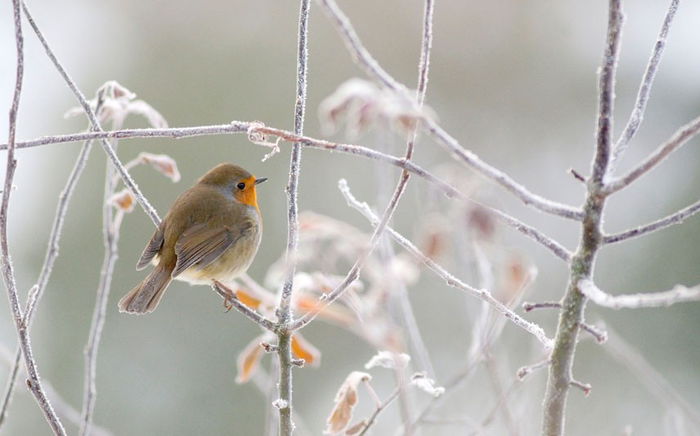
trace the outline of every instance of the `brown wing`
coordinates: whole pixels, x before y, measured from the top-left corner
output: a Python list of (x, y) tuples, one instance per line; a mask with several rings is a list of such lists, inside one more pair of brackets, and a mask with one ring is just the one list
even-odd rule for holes
[(241, 233), (234, 235), (230, 228), (224, 227), (207, 228), (207, 223), (199, 223), (184, 231), (178, 240), (175, 246), (175, 252), (177, 259), (176, 266), (172, 273), (173, 278), (192, 266), (196, 264), (198, 269), (202, 269), (220, 257), (239, 237)]
[(145, 248), (137, 264), (136, 269), (141, 270), (145, 268), (151, 261), (155, 255), (159, 253), (163, 244), (164, 238), (164, 232), (162, 224), (156, 231), (153, 235), (147, 246)]

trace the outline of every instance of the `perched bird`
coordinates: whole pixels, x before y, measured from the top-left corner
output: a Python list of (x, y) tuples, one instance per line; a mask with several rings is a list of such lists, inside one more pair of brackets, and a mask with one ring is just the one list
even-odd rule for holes
[(151, 312), (155, 309), (172, 279), (178, 279), (194, 284), (210, 284), (212, 279), (226, 282), (244, 273), (250, 265), (258, 249), (262, 234), (262, 221), (256, 198), (256, 186), (268, 179), (255, 177), (239, 166), (224, 163), (216, 166), (199, 179), (197, 183), (177, 198), (142, 253), (135, 269), (142, 270), (151, 262), (155, 265), (154, 270), (138, 285), (119, 301), (120, 312), (140, 314)]

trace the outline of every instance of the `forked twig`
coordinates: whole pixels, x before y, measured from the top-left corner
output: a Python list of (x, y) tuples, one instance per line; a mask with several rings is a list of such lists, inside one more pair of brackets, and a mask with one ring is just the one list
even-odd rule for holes
[[(508, 175), (483, 161), (475, 154), (461, 146), (458, 141), (441, 128), (431, 117), (424, 117), (420, 120), (426, 131), (430, 133), (436, 140), (461, 161), (477, 171), (489, 180), (502, 187), (514, 195), (526, 204), (544, 212), (570, 219), (579, 220), (583, 217), (580, 209), (548, 200), (531, 192), (508, 176)], [(414, 101), (406, 88), (385, 71), (364, 47), (350, 21), (333, 0), (319, 0), (333, 20), (347, 47), (359, 65), (371, 77), (394, 92), (408, 102)]]
[(609, 168), (610, 172), (614, 171), (622, 156), (626, 150), (631, 140), (635, 135), (642, 121), (651, 90), (666, 43), (669, 31), (681, 0), (671, 0), (670, 4), (655, 44), (640, 85), (636, 101), (628, 122), (613, 149), (612, 159)]
[[(508, 319), (534, 336), (547, 348), (552, 347), (552, 340), (547, 337), (543, 329), (539, 326), (524, 319), (506, 307), (502, 303), (492, 296), (490, 292), (484, 289), (477, 289), (470, 286), (460, 280), (448, 272), (438, 264), (423, 253), (408, 240), (391, 228), (387, 228), (385, 231), (410, 253), (416, 257), (435, 273), (446, 281), (448, 285), (461, 290), (484, 301)], [(343, 179), (339, 184), (342, 193), (350, 206), (362, 213), (371, 222), (373, 226), (377, 226), (378, 222), (377, 216), (372, 212), (367, 204), (359, 202), (350, 192)]]

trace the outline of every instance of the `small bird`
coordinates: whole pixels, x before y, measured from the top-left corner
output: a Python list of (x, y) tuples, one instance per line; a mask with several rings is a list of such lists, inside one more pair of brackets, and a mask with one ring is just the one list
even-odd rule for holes
[(250, 265), (258, 249), (262, 234), (262, 221), (256, 198), (256, 186), (268, 178), (256, 178), (240, 166), (224, 163), (213, 168), (198, 180), (196, 184), (181, 194), (175, 201), (145, 248), (136, 266), (136, 270), (143, 270), (150, 262), (155, 265), (154, 270), (138, 285), (119, 301), (120, 312), (142, 314), (154, 311), (172, 279), (178, 279), (194, 284), (210, 284), (212, 279), (226, 282), (244, 273)]

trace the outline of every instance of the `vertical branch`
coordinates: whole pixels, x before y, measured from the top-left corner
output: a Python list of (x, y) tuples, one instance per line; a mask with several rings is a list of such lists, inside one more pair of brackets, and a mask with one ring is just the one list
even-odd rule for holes
[(669, 7), (644, 74), (638, 93), (634, 108), (629, 120), (615, 146), (613, 150), (613, 154), (609, 171), (614, 171), (620, 159), (628, 147), (630, 141), (636, 133), (642, 121), (649, 97), (654, 79), (667, 41), (669, 30), (679, 6), (680, 0), (671, 0)]
[[(64, 188), (60, 195), (48, 243), (44, 262), (37, 281), (37, 289), (35, 307), (42, 298), (52, 271), (54, 263), (59, 253), (59, 243), (66, 214), (76, 185), (86, 165), (93, 140), (87, 140), (82, 147)], [(18, 346), (14, 359), (0, 409), (0, 430), (5, 418), (18, 376), (21, 350)], [(27, 328), (31, 327), (35, 310), (24, 315)], [(104, 94), (98, 94), (96, 112), (100, 110), (103, 103)]]
[(42, 410), (55, 435), (65, 435), (65, 430), (49, 401), (41, 384), (32, 351), (27, 326), (19, 302), (18, 293), (10, 257), (7, 233), (8, 209), (17, 162), (15, 156), (15, 145), (17, 118), (23, 81), (24, 65), (23, 37), (21, 26), (21, 0), (13, 0), (13, 11), (17, 59), (15, 86), (12, 104), (9, 113), (9, 132), (7, 154), (7, 164), (6, 175), (0, 208), (0, 266), (2, 270), (2, 276), (8, 295), (9, 302), (28, 374), (27, 385)]
[(591, 176), (587, 184), (588, 191), (583, 210), (584, 214), (581, 237), (579, 246), (571, 261), (569, 283), (562, 303), (548, 377), (548, 382), (543, 407), (543, 436), (563, 436), (566, 402), (569, 388), (574, 381), (572, 370), (580, 326), (584, 321), (584, 314), (586, 299), (578, 287), (581, 279), (592, 278), (596, 256), (602, 244), (602, 223), (605, 198), (603, 191), (605, 179), (612, 155), (611, 151), (612, 131), (612, 114), (614, 99), (614, 83), (623, 18), (621, 0), (610, 0), (606, 49), (604, 55), (599, 81), (599, 103), (597, 129), (597, 141)]
[[(93, 417), (97, 395), (96, 384), (97, 356), (101, 335), (105, 321), (106, 311), (114, 267), (118, 256), (117, 247), (121, 217), (125, 213), (121, 210), (117, 211), (118, 217), (114, 216), (113, 206), (108, 201), (115, 191), (118, 180), (115, 176), (117, 171), (108, 159), (106, 164), (105, 175), (105, 185), (103, 203), (103, 238), (105, 251), (89, 335), (84, 353), (85, 357), (83, 404), (80, 422), (80, 436), (86, 436), (91, 433)], [(121, 123), (114, 123), (113, 130), (121, 127)], [(117, 147), (116, 139), (113, 145), (115, 152)]]
[[(292, 371), (293, 367), (291, 345), (291, 337), (293, 333), (288, 327), (293, 317), (291, 304), (294, 276), (296, 269), (296, 255), (298, 243), (298, 204), (297, 200), (301, 153), (302, 145), (296, 141), (292, 147), (290, 162), (289, 182), (287, 187), (288, 209), (288, 238), (286, 254), (287, 258), (287, 269), (278, 311), (277, 313), (279, 329), (277, 333), (278, 339), (279, 373), (279, 399), (277, 404), (279, 409), (279, 434), (283, 436), (291, 435), (294, 429), (292, 407)], [(302, 136), (303, 130), (306, 99), (308, 50), (307, 43), (310, 0), (301, 0), (298, 31), (297, 66), (297, 78), (294, 123), (294, 133)]]

